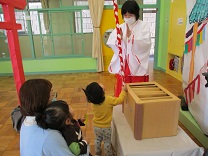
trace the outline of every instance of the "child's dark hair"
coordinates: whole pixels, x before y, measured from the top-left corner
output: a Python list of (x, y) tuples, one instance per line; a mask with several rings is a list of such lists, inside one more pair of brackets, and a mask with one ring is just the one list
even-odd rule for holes
[(48, 129), (48, 128), (52, 129), (61, 130), (65, 125), (65, 121), (69, 118), (71, 119), (72, 117), (70, 113), (68, 105), (65, 101), (59, 100), (57, 101), (51, 102), (47, 107), (43, 114), (37, 114), (36, 117), (36, 121), (38, 126), (44, 129)]
[(84, 88), (83, 91), (84, 91), (87, 98), (87, 101), (94, 104), (102, 104), (100, 103), (104, 102), (105, 98), (105, 93), (102, 87), (96, 82), (93, 82), (89, 84), (86, 88), (86, 91)]
[(122, 6), (121, 11), (122, 18), (128, 11), (128, 13), (133, 14), (136, 16), (136, 20), (138, 20), (140, 16), (139, 14), (140, 8), (136, 1), (134, 0), (127, 0), (127, 2), (126, 0)]

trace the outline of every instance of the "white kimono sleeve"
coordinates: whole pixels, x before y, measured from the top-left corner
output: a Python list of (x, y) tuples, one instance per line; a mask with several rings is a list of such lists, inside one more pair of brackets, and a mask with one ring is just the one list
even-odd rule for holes
[[(120, 64), (119, 51), (117, 37), (117, 33), (115, 28), (110, 35), (108, 40), (106, 44), (113, 50), (114, 54), (111, 60), (110, 64), (108, 68), (108, 71), (113, 74), (119, 74), (120, 72)], [(124, 42), (122, 40), (121, 44), (122, 50), (122, 55), (124, 61), (125, 58), (125, 48), (126, 50)]]
[(141, 21), (140, 20), (137, 24), (137, 26), (133, 29), (134, 33), (134, 37), (130, 36), (133, 38), (131, 42), (129, 43), (127, 43), (127, 54), (128, 59), (127, 59), (131, 73), (131, 75), (136, 76), (141, 76), (148, 75), (149, 61), (149, 56), (151, 47), (150, 28), (148, 23)]

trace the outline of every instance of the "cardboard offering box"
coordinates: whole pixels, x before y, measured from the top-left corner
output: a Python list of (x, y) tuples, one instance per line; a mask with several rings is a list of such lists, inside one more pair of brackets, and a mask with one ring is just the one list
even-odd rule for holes
[(172, 136), (177, 135), (178, 120), (179, 116), (180, 104), (180, 99), (174, 95), (162, 86), (155, 82), (144, 82), (140, 83), (131, 83), (127, 84), (128, 93), (127, 94), (127, 98), (124, 103), (123, 110), (125, 116), (133, 132), (135, 140), (140, 140), (146, 138), (156, 138), (161, 137)]

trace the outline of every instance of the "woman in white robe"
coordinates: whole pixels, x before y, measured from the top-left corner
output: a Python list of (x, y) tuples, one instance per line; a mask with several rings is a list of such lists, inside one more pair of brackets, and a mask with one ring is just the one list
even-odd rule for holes
[[(126, 23), (120, 24), (122, 40), (121, 42), (122, 50), (122, 54), (124, 65), (124, 83), (139, 82), (149, 82), (149, 56), (151, 47), (150, 28), (149, 24), (143, 21), (139, 20), (139, 11), (140, 9), (136, 1), (132, 0), (128, 0), (122, 5), (121, 12), (123, 18)], [(116, 88), (115, 92), (115, 96), (118, 96), (121, 90), (122, 84), (120, 62), (118, 45), (116, 28), (112, 31), (106, 44), (113, 49), (114, 53), (112, 59), (108, 68), (108, 71), (113, 74), (116, 74), (117, 80)]]

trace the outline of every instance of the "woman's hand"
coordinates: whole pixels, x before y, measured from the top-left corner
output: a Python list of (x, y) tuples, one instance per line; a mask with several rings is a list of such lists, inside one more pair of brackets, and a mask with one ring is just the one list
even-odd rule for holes
[(128, 24), (126, 24), (127, 30), (126, 31), (126, 35), (128, 39), (131, 35), (131, 30), (129, 28)]

